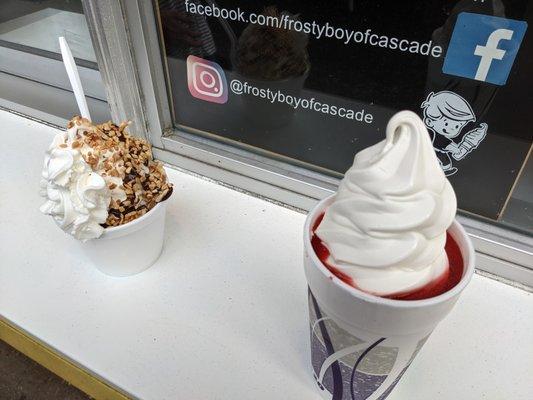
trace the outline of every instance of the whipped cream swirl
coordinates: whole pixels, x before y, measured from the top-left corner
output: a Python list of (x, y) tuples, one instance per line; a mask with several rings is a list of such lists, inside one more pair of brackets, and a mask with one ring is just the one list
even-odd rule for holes
[(79, 149), (72, 149), (71, 144), (73, 137), (68, 138), (76, 132), (60, 132), (55, 136), (51, 145), (46, 153), (42, 175), (41, 186), (41, 195), (46, 198), (46, 202), (40, 207), (41, 212), (51, 215), (60, 228), (82, 241), (99, 237), (105, 229), (100, 225), (106, 222), (111, 194), (104, 179), (90, 167), (84, 159)]
[[(80, 120), (80, 124), (74, 123), (72, 127), (68, 128), (63, 136), (65, 139), (65, 143), (71, 146), (75, 143), (80, 145), (78, 149), (85, 160), (91, 157), (95, 157), (97, 161), (91, 168), (106, 181), (108, 188), (112, 187), (114, 189), (109, 189), (113, 200), (123, 201), (127, 198), (123, 185), (123, 179), (120, 177), (126, 169), (122, 157), (115, 157), (118, 150), (113, 150), (109, 149), (103, 150), (92, 147), (83, 141), (79, 140), (82, 135), (87, 132), (93, 132), (97, 128), (93, 124)], [(114, 177), (106, 173), (105, 162), (112, 159), (114, 167), (117, 171), (119, 176)]]
[(446, 272), (449, 266), (445, 249), (446, 231), (453, 221), (457, 208), (455, 193), (439, 165), (426, 127), (414, 112), (402, 111), (393, 116), (387, 127), (385, 140), (359, 152), (355, 157), (353, 166), (348, 170), (316, 233), (330, 252), (329, 263), (353, 279), (354, 285), (364, 291), (383, 296), (408, 292), (421, 288)]

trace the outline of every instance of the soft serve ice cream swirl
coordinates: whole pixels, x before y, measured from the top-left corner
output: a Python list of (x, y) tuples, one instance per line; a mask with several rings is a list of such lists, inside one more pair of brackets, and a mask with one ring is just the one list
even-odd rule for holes
[(353, 280), (354, 286), (371, 293), (382, 296), (413, 291), (420, 288), (446, 273), (448, 269), (448, 259), (445, 251), (446, 231), (451, 224), (456, 213), (456, 197), (438, 162), (428, 133), (423, 123), (417, 115), (409, 111), (402, 111), (394, 116), (388, 123), (385, 140), (358, 153), (355, 157), (353, 166), (348, 170), (331, 205), (327, 209), (323, 219), (316, 231), (317, 235), (330, 252), (329, 263)]

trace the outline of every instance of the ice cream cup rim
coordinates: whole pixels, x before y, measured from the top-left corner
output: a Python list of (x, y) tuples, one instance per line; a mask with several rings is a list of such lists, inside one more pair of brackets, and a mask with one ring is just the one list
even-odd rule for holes
[(164, 200), (163, 202), (158, 202), (155, 206), (146, 213), (140, 217), (135, 219), (134, 220), (122, 225), (110, 227), (105, 228), (103, 234), (95, 240), (103, 239), (102, 240), (113, 237), (118, 234), (122, 233), (144, 223), (148, 219), (152, 218), (152, 216), (156, 214), (157, 210), (163, 207)]
[[(351, 286), (341, 280), (328, 269), (317, 256), (311, 244), (311, 233), (312, 227), (317, 218), (325, 209), (327, 204), (331, 202), (335, 196), (334, 194), (322, 200), (311, 210), (307, 216), (305, 223), (304, 232), (305, 248), (312, 260), (314, 265), (321, 271), (323, 275), (341, 289), (356, 297), (370, 303), (376, 303), (401, 308), (408, 308), (429, 307), (437, 304), (446, 302), (461, 293), (471, 280), (475, 267), (474, 256), (475, 252), (472, 243), (464, 229), (455, 218), (448, 230), (453, 229), (458, 231), (459, 235), (463, 236), (469, 258), (467, 260), (462, 246), (460, 246), (464, 265), (463, 275), (460, 281), (451, 289), (439, 295), (427, 299), (417, 300), (406, 300), (390, 299), (381, 297), (367, 293)], [(450, 233), (454, 238), (457, 236)]]

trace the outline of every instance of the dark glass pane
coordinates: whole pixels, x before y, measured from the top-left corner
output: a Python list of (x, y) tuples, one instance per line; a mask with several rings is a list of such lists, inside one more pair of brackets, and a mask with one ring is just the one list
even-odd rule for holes
[(110, 120), (110, 111), (106, 100), (105, 89), (100, 76), (92, 43), (82, 6), (82, 0), (0, 0), (0, 102), (2, 106), (57, 124), (62, 124), (61, 119), (69, 119), (75, 114), (79, 113), (60, 52), (58, 37), (62, 36), (66, 38), (77, 65), (84, 88), (92, 118), (96, 121)]
[[(409, 109), (418, 113), (426, 123), (439, 159), (457, 192), (460, 209), (493, 220), (501, 220), (507, 206), (513, 203), (511, 194), (523, 168), (532, 144), (533, 134), (525, 118), (533, 109), (533, 47), (531, 33), (527, 26), (532, 16), (532, 3), (524, 0), (395, 2), (381, 1), (248, 1), (159, 0), (158, 5), (176, 123), (180, 128), (337, 176), (341, 175), (351, 164), (356, 152), (383, 139), (387, 120), (398, 110)], [(512, 217), (512, 226), (532, 231), (533, 199), (528, 197), (520, 206), (520, 218)], [(522, 179), (519, 185), (532, 186), (531, 180)]]
[(57, 38), (62, 35), (67, 39), (73, 55), (84, 66), (97, 69), (96, 60), (83, 11), (81, 0), (1, 0), (0, 5), (0, 47), (6, 47), (52, 58), (60, 59), (60, 52)]

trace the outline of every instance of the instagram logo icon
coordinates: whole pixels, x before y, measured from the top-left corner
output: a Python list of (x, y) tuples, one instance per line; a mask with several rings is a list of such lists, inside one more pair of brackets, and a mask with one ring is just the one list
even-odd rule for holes
[(226, 103), (228, 99), (228, 91), (227, 82), (222, 68), (216, 63), (191, 55), (187, 59), (188, 88), (192, 96), (199, 99), (210, 102), (222, 104)]

